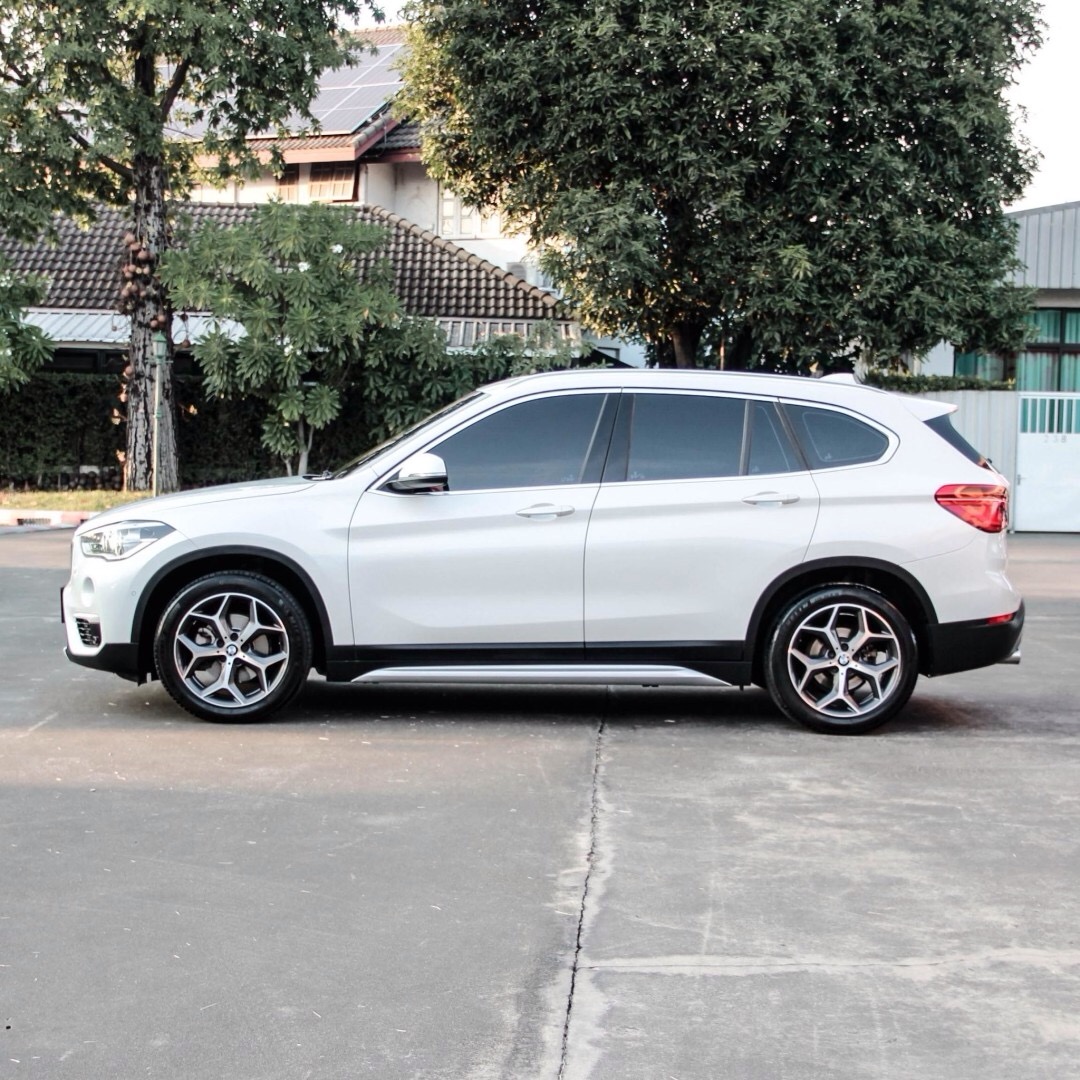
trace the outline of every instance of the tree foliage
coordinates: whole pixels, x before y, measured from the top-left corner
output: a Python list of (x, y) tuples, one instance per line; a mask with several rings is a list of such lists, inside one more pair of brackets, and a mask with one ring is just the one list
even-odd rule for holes
[[(149, 282), (126, 303), (132, 326), (128, 412), (127, 481), (136, 490), (150, 487), (153, 334), (171, 332), (170, 298), (154, 274), (160, 256), (169, 246), (166, 199), (185, 194), (198, 167), (197, 153), (216, 159), (220, 178), (253, 166), (246, 136), (296, 120), (310, 120), (309, 106), (322, 70), (346, 63), (363, 45), (342, 26), (365, 10), (377, 11), (373, 0), (52, 0), (0, 0), (0, 219), (6, 232), (28, 238), (47, 230), (56, 212), (92, 219), (97, 202), (132, 207), (134, 241), (148, 253)], [(168, 491), (178, 481), (170, 381), (165, 379), (159, 489)]]
[(20, 279), (11, 272), (0, 258), (0, 393), (15, 389), (29, 381), (34, 372), (51, 357), (53, 350), (52, 344), (40, 329), (27, 323), (24, 317), (24, 309), (40, 301), (43, 291), (40, 283), (32, 279)]
[(538, 331), (528, 343), (519, 337), (493, 338), (467, 353), (448, 353), (444, 336), (433, 321), (407, 316), (394, 290), (389, 262), (379, 254), (388, 237), (385, 230), (362, 221), (352, 209), (315, 204), (304, 206), (271, 203), (254, 209), (248, 221), (225, 231), (204, 226), (164, 259), (162, 273), (179, 307), (213, 314), (217, 325), (193, 349), (211, 395), (260, 398), (267, 406), (261, 441), (293, 471), (306, 473), (315, 435), (336, 421), (356, 429), (369, 441), (380, 442), (483, 383), (535, 370), (569, 366), (578, 360), (575, 350)]
[(394, 291), (389, 261), (372, 258), (387, 241), (386, 231), (362, 221), (352, 210), (318, 204), (295, 206), (274, 202), (256, 208), (249, 220), (230, 229), (202, 228), (163, 261), (162, 274), (179, 307), (212, 313), (216, 321), (212, 333), (194, 344), (194, 354), (206, 377), (209, 391), (225, 396), (257, 396), (266, 402), (263, 444), (299, 473), (306, 472), (313, 436), (339, 416), (343, 393), (355, 383), (391, 379), (395, 369), (445, 355), (442, 340), (433, 323), (406, 317)]
[(700, 359), (704, 341), (731, 367), (759, 363), (797, 367), (857, 358), (874, 362), (924, 350), (942, 337), (966, 346), (1009, 347), (1023, 341), (1028, 295), (1006, 283), (1015, 258), (1015, 236), (1001, 208), (1022, 193), (1034, 159), (1014, 131), (1004, 94), (1039, 35), (1035, 0), (616, 0), (413, 0), (408, 10), (414, 23), (400, 109), (424, 123), (424, 157), (433, 173), (475, 206), (497, 207), (545, 253), (545, 265), (592, 327), (607, 333), (644, 337), (660, 355), (686, 366)]

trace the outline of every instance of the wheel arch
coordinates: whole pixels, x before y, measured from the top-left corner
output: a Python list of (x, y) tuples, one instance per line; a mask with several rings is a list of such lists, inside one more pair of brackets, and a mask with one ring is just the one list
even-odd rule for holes
[(160, 569), (143, 590), (133, 617), (131, 640), (137, 646), (140, 677), (147, 673), (154, 675), (153, 640), (156, 626), (168, 603), (178, 591), (199, 578), (211, 573), (254, 572), (272, 579), (295, 597), (308, 620), (313, 638), (313, 666), (320, 672), (325, 671), (327, 651), (332, 639), (329, 617), (318, 589), (307, 572), (294, 561), (275, 552), (248, 546), (229, 546), (192, 552)]
[(920, 669), (930, 654), (927, 628), (938, 622), (934, 606), (927, 592), (914, 576), (899, 566), (875, 559), (857, 557), (823, 559), (799, 565), (781, 575), (764, 591), (752, 614), (747, 636), (752, 664), (752, 680), (757, 685), (764, 685), (764, 659), (768, 635), (783, 611), (799, 599), (821, 588), (848, 585), (861, 586), (879, 593), (896, 606), (908, 621), (915, 635)]

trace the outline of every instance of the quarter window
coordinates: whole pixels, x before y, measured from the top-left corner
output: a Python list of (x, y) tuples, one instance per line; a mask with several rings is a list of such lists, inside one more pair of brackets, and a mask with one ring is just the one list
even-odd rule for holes
[(889, 441), (884, 433), (845, 413), (807, 406), (786, 405), (785, 410), (791, 421), (797, 438), (812, 470), (868, 463), (880, 459), (888, 449)]
[(606, 449), (608, 421), (601, 422), (601, 409), (606, 396), (599, 394), (560, 395), (523, 402), (481, 419), (431, 448), (446, 463), (449, 491), (484, 490), (578, 484), (597, 481)]

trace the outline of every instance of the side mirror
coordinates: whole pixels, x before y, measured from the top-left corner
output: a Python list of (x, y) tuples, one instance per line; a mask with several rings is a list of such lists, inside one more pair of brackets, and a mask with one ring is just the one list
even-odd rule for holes
[(395, 478), (388, 482), (385, 487), (394, 492), (406, 494), (439, 492), (446, 490), (448, 483), (446, 465), (440, 456), (429, 453), (421, 453), (408, 458), (401, 466)]

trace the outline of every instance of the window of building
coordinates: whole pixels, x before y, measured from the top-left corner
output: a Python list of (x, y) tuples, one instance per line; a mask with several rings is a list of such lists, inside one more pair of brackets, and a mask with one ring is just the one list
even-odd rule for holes
[(278, 178), (278, 197), (282, 202), (295, 203), (299, 202), (300, 190), (300, 174), (299, 165), (293, 164), (284, 166), (284, 170)]
[(481, 213), (474, 208), (467, 206), (455, 193), (443, 187), (440, 191), (440, 236), (461, 239), (497, 237), (501, 235), (501, 221), (497, 213)]
[(319, 163), (312, 165), (309, 182), (309, 197), (312, 201), (335, 202), (350, 202), (356, 199), (357, 170), (354, 163)]

